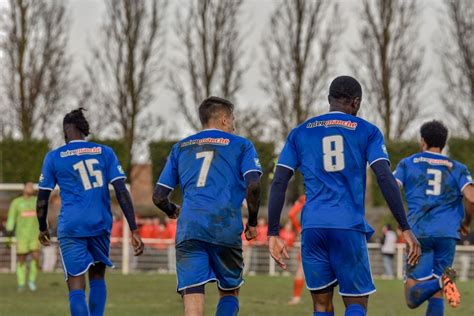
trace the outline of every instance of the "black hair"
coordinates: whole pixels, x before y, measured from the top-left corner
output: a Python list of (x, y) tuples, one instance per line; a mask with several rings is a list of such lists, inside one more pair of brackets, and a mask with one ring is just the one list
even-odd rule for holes
[(357, 98), (362, 99), (362, 88), (359, 82), (354, 78), (350, 76), (340, 76), (335, 78), (330, 85), (329, 92), (329, 96), (335, 99), (350, 99)]
[(392, 225), (388, 223), (384, 225), (386, 226), (385, 227), (389, 230), (393, 230), (392, 227)]
[(421, 126), (420, 130), (420, 134), (423, 139), (429, 148), (436, 147), (442, 149), (445, 147), (447, 140), (448, 134), (448, 130), (444, 124), (440, 121), (434, 120), (432, 121), (426, 122)]
[(63, 120), (63, 126), (67, 124), (73, 124), (84, 136), (88, 136), (90, 133), (90, 129), (89, 124), (87, 120), (84, 115), (84, 113), (85, 109), (81, 107), (66, 114)]
[(199, 118), (202, 125), (206, 125), (213, 116), (218, 112), (223, 110), (231, 114), (234, 109), (234, 104), (229, 101), (223, 98), (212, 96), (202, 102), (199, 107)]

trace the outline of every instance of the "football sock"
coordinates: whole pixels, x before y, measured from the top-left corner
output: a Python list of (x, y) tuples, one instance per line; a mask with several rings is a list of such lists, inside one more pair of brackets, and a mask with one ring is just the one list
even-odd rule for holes
[(358, 304), (351, 304), (346, 307), (345, 316), (365, 316), (366, 314), (366, 312), (363, 306)]
[(304, 285), (304, 279), (296, 279), (294, 280), (293, 297), (301, 297), (302, 290)]
[(29, 281), (34, 283), (36, 280), (38, 267), (37, 269), (37, 261), (33, 260), (30, 261), (29, 274), (28, 281)]
[(71, 316), (89, 316), (89, 312), (88, 307), (86, 302), (85, 291), (83, 290), (74, 290), (69, 292), (69, 298), (70, 310)]
[(239, 308), (239, 302), (237, 297), (235, 296), (224, 296), (222, 297), (221, 297), (217, 305), (216, 314), (216, 316), (235, 316), (238, 314)]
[(437, 292), (441, 289), (439, 279), (434, 279), (419, 283), (412, 287), (408, 292), (408, 302), (411, 308), (416, 307), (420, 305), (431, 297)]
[(26, 281), (26, 267), (25, 263), (17, 263), (17, 268), (16, 272), (17, 276), (17, 282), (19, 287), (23, 287), (25, 285)]
[(102, 316), (104, 313), (106, 303), (106, 299), (107, 293), (105, 279), (94, 279), (89, 282), (90, 287), (89, 300), (89, 310), (91, 316)]
[(314, 312), (314, 314), (312, 315), (317, 316), (334, 316), (334, 312)]
[(443, 316), (444, 314), (444, 302), (443, 298), (437, 298), (433, 297), (428, 300), (428, 307), (425, 315), (428, 316)]

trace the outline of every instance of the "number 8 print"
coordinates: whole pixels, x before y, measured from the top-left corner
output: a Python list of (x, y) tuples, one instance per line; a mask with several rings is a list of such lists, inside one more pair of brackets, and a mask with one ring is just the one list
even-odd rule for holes
[(340, 135), (334, 135), (332, 136), (327, 136), (322, 139), (323, 149), (323, 157), (324, 167), (325, 171), (330, 172), (342, 171), (345, 167), (344, 150), (344, 146), (343, 137)]

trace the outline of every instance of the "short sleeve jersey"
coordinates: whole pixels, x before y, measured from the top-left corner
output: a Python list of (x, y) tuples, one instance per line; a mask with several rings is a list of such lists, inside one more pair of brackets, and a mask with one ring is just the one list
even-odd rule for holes
[(108, 184), (120, 178), (126, 178), (121, 166), (113, 150), (107, 146), (85, 141), (73, 141), (48, 153), (44, 159), (39, 184), (39, 189), (53, 190), (56, 184), (60, 187), (61, 209), (58, 221), (58, 237), (81, 237), (96, 236), (104, 233), (110, 233), (112, 222), (112, 217)]
[(374, 232), (365, 219), (365, 203), (366, 175), (367, 163), (372, 164), (379, 160), (388, 160), (383, 135), (377, 127), (360, 118), (340, 112), (329, 112), (329, 113), (312, 118), (292, 130), (278, 160), (278, 165), (285, 167), (294, 171), (299, 168), (303, 175), (306, 194), (306, 203), (302, 211), (301, 220), (303, 230), (309, 228), (332, 228), (357, 230), (370, 235)]
[(241, 208), (246, 192), (244, 176), (251, 171), (262, 172), (259, 160), (255, 149), (252, 143), (244, 138), (218, 130), (205, 130), (182, 140), (174, 145), (158, 181), (159, 185), (173, 189), (179, 184), (183, 193), (183, 205), (177, 224), (176, 243), (178, 244), (186, 240), (194, 239), (231, 247), (241, 247), (241, 234), (243, 230)]
[(442, 237), (459, 238), (459, 227), (464, 216), (463, 197), (462, 192), (466, 186), (472, 184), (472, 178), (466, 166), (441, 154), (425, 151), (403, 159), (398, 165), (394, 173), (395, 177), (403, 187), (408, 207), (408, 221), (416, 237)]

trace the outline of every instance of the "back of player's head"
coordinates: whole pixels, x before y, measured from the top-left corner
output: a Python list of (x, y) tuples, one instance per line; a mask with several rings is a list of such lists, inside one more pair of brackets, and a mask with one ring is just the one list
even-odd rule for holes
[(425, 123), (421, 126), (420, 130), (420, 134), (427, 146), (429, 148), (433, 147), (443, 149), (446, 145), (448, 134), (448, 130), (444, 124), (440, 121), (434, 120)]
[(362, 99), (362, 88), (359, 82), (354, 78), (350, 76), (340, 76), (335, 78), (330, 85), (329, 92), (329, 97), (336, 99), (348, 99), (350, 100), (354, 98)]
[(66, 114), (63, 120), (63, 126), (70, 124), (74, 125), (84, 136), (88, 136), (90, 133), (90, 129), (89, 124), (84, 115), (84, 113), (85, 109), (81, 107)]
[(233, 112), (234, 106), (231, 102), (223, 98), (212, 96), (202, 102), (199, 107), (199, 117), (202, 125), (208, 124), (210, 120), (223, 111), (230, 115)]

